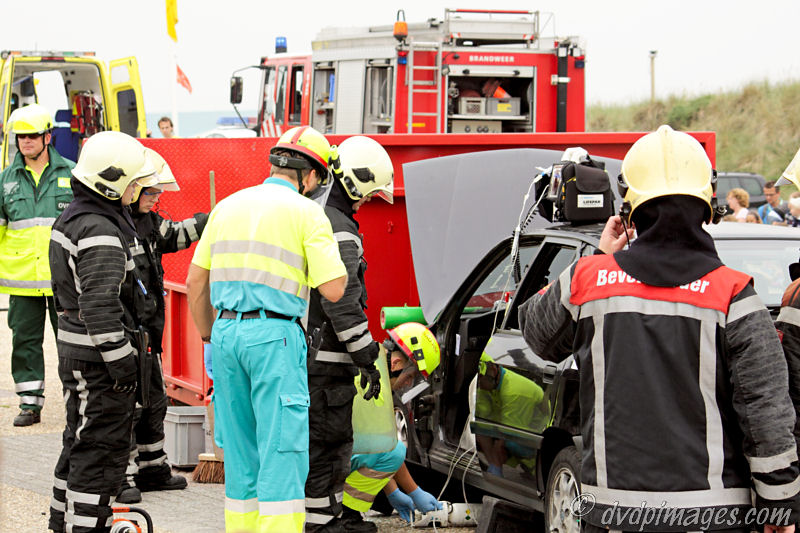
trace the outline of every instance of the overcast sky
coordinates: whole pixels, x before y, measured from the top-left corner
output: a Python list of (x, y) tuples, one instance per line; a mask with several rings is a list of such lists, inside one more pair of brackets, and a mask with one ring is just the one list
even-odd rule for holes
[[(403, 9), (409, 23), (444, 17), (444, 7), (540, 10), (544, 22), (552, 13), (557, 35), (579, 35), (586, 49), (586, 94), (589, 104), (646, 100), (650, 95), (650, 50), (657, 50), (655, 73), (657, 97), (672, 94), (700, 94), (737, 88), (750, 81), (778, 82), (800, 78), (799, 38), (800, 0), (762, 0), (754, 3), (737, 0), (575, 0), (498, 0), (488, 1), (438, 0), (369, 1), (178, 0), (177, 45), (166, 36), (165, 0), (39, 0), (35, 2), (3, 2), (2, 49), (93, 50), (104, 60), (134, 55), (139, 61), (147, 113), (171, 111), (174, 79), (170, 58), (173, 53), (194, 88), (192, 94), (180, 87), (177, 93), (178, 111), (231, 110), (228, 101), (229, 78), (233, 70), (256, 63), (261, 56), (274, 54), (275, 36), (286, 35), (290, 54), (307, 52), (318, 30), (325, 26), (363, 26), (393, 23), (398, 9)], [(246, 88), (244, 107), (249, 109), (256, 94)]]

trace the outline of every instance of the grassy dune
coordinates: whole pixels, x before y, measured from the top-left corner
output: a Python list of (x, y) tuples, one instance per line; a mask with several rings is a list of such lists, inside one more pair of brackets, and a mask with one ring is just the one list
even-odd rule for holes
[(777, 84), (761, 82), (749, 84), (739, 91), (693, 97), (670, 96), (656, 101), (652, 104), (648, 101), (624, 105), (595, 105), (588, 108), (587, 131), (649, 131), (661, 124), (670, 124), (674, 129), (716, 132), (716, 168), (721, 171), (742, 171), (763, 174), (768, 180), (778, 178), (800, 146), (800, 82)]

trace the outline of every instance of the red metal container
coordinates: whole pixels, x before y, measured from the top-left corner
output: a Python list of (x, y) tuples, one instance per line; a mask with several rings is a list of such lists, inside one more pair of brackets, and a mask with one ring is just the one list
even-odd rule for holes
[[(406, 216), (402, 163), (437, 157), (478, 151), (523, 148), (562, 150), (575, 146), (584, 147), (591, 155), (621, 159), (629, 148), (643, 133), (540, 133), (535, 134), (445, 134), (377, 135), (373, 137), (387, 149), (394, 163), (395, 179), (394, 205), (376, 200), (364, 206), (357, 215), (364, 241), (365, 256), (368, 263), (366, 279), (369, 298), (367, 314), (373, 335), (377, 340), (386, 337), (380, 327), (380, 309), (384, 306), (419, 305)], [(214, 171), (217, 201), (243, 188), (261, 183), (269, 174), (268, 153), (277, 138), (223, 139), (143, 139), (143, 143), (159, 152), (169, 164), (181, 187), (180, 192), (163, 194), (158, 208), (176, 221), (198, 212), (209, 212), (209, 171)], [(163, 364), (169, 397), (188, 404), (201, 404), (211, 384), (203, 370), (202, 345), (188, 310), (185, 282), (194, 247), (189, 250), (164, 256), (166, 299), (166, 324), (163, 343)], [(692, 133), (704, 146), (713, 163), (715, 158), (715, 134), (711, 132)], [(341, 142), (347, 136), (333, 135), (328, 137), (333, 144)]]

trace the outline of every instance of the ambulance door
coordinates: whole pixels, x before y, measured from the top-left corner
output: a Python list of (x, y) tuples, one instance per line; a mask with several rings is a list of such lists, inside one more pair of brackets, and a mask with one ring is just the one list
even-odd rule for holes
[(123, 132), (135, 137), (146, 137), (147, 128), (137, 60), (133, 56), (108, 62), (111, 81), (111, 97), (106, 99), (109, 112), (111, 129)]
[(8, 141), (10, 137), (6, 135), (5, 128), (9, 115), (16, 107), (19, 100), (19, 96), (14, 97), (12, 88), (14, 57), (10, 56), (4, 62), (0, 76), (0, 137), (2, 143), (0, 163), (0, 168), (4, 168), (8, 166), (8, 149), (9, 151)]

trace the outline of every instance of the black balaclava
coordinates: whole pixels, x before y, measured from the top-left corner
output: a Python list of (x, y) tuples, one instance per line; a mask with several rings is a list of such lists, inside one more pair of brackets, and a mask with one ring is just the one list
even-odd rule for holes
[(353, 205), (358, 202), (351, 199), (346, 192), (341, 182), (338, 178), (332, 178), (331, 191), (326, 203), (326, 206), (331, 206), (342, 212), (350, 218), (354, 220), (354, 214)]
[(75, 178), (71, 178), (71, 182), (74, 198), (64, 211), (61, 216), (65, 222), (81, 214), (92, 213), (104, 216), (113, 220), (123, 233), (131, 237), (137, 237), (137, 232), (128, 207), (122, 205), (121, 200), (111, 200), (101, 195), (88, 187)]
[(674, 287), (692, 282), (723, 265), (718, 255), (712, 238), (702, 227), (708, 216), (708, 205), (698, 198), (682, 195), (674, 195), (653, 199), (638, 207), (632, 216), (637, 232), (637, 237), (628, 250), (623, 250), (614, 254), (615, 260), (626, 273), (645, 284), (661, 287)]

